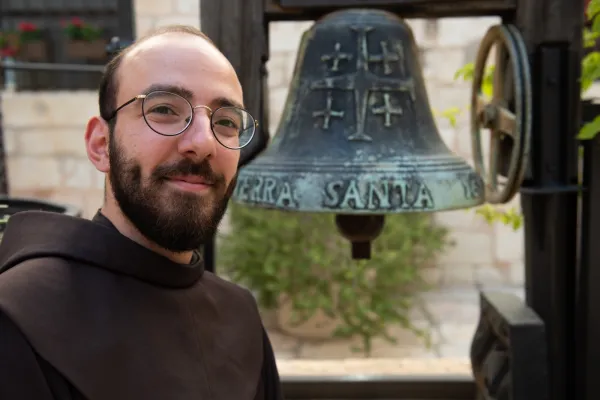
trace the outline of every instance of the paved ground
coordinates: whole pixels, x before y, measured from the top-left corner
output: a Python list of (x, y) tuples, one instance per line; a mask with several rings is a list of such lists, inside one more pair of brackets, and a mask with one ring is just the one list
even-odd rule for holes
[[(479, 318), (479, 294), (475, 289), (457, 288), (440, 292), (431, 292), (424, 295), (424, 301), (435, 322), (430, 328), (433, 345), (429, 349), (425, 347), (421, 339), (409, 332), (399, 327), (390, 328), (400, 343), (392, 344), (380, 339), (374, 341), (371, 359), (387, 359), (426, 360), (437, 359), (468, 360), (470, 343)], [(364, 358), (364, 355), (353, 352), (351, 348), (356, 341), (350, 340), (339, 340), (317, 341), (299, 340), (282, 334), (274, 329), (269, 329), (269, 334), (274, 346), (277, 360), (334, 360)], [(485, 290), (496, 290), (507, 291), (523, 298), (523, 291), (521, 287), (512, 288), (508, 287), (496, 288), (489, 287)], [(416, 314), (413, 321), (420, 326), (427, 326), (428, 322)]]

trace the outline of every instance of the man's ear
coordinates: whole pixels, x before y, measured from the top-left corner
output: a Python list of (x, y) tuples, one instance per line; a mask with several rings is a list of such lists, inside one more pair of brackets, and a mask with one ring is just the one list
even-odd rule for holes
[(99, 172), (108, 173), (110, 164), (109, 161), (109, 128), (108, 123), (99, 117), (95, 116), (88, 121), (86, 128), (85, 137), (86, 149), (89, 159)]

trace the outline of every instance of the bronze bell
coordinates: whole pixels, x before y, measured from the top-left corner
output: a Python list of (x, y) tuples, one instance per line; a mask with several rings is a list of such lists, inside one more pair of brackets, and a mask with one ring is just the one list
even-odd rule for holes
[[(362, 242), (363, 253), (369, 253), (364, 245), (378, 235), (383, 225), (383, 213), (429, 212), (472, 207), (483, 203), (484, 186), (481, 177), (461, 158), (451, 152), (440, 137), (429, 104), (420, 66), (416, 44), (410, 27), (395, 14), (379, 10), (363, 9), (347, 9), (331, 13), (316, 22), (302, 37), (291, 85), (281, 120), (271, 145), (252, 162), (240, 170), (233, 200), (249, 205), (300, 212), (327, 212), (336, 214), (336, 221), (342, 234), (354, 242)], [(353, 248), (357, 258), (362, 246), (357, 244)], [(346, 216), (359, 216), (357, 221)]]

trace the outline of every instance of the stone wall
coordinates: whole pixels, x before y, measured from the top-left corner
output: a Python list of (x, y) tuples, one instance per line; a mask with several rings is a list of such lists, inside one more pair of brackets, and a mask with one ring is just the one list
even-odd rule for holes
[[(29, 196), (66, 202), (82, 207), (87, 218), (102, 204), (103, 178), (90, 164), (85, 153), (83, 139), (85, 124), (88, 118), (98, 112), (96, 94), (92, 92), (3, 93), (4, 128), (8, 157), (8, 171), (12, 196)], [(471, 209), (437, 214), (436, 219), (450, 228), (455, 245), (439, 261), (439, 267), (431, 272), (431, 279), (447, 286), (499, 285), (523, 285), (523, 248), (522, 231), (514, 232), (502, 225), (488, 226)], [(421, 49), (421, 54), (431, 107), (438, 112), (453, 107), (465, 108), (469, 101), (470, 89), (468, 84), (455, 82), (453, 78), (456, 70), (466, 63), (472, 61), (479, 42), (488, 26), (497, 22), (496, 18), (463, 19), (456, 18), (435, 21), (411, 20), (415, 37)], [(306, 22), (271, 24), (269, 74), (271, 118), (271, 131), (275, 132), (286, 97), (301, 33), (311, 24)], [(199, 25), (199, 0), (135, 0), (136, 30), (138, 36), (155, 27), (172, 23)], [(440, 135), (453, 151), (470, 160), (470, 141), (466, 111), (458, 119), (458, 125), (454, 128), (442, 116), (437, 119)], [(518, 198), (514, 202), (518, 207)]]

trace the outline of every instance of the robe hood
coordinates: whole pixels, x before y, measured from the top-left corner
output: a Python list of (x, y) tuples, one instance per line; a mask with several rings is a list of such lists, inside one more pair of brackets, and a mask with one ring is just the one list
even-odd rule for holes
[(256, 302), (249, 291), (203, 270), (201, 259), (188, 265), (177, 264), (123, 236), (99, 212), (92, 221), (56, 213), (29, 211), (15, 214), (9, 219), (0, 247), (0, 311), (15, 323), (35, 351), (86, 398), (104, 400), (166, 400), (254, 400), (258, 390), (263, 359), (262, 325)]
[(33, 258), (55, 257), (74, 261), (128, 275), (144, 281), (169, 287), (186, 287), (192, 285), (202, 276), (204, 270), (200, 256), (197, 263), (190, 265), (177, 264), (125, 237), (117, 231), (97, 222), (104, 218), (99, 212), (92, 221), (72, 216), (44, 211), (27, 211), (18, 213), (9, 218), (0, 247), (0, 273), (20, 263)]

